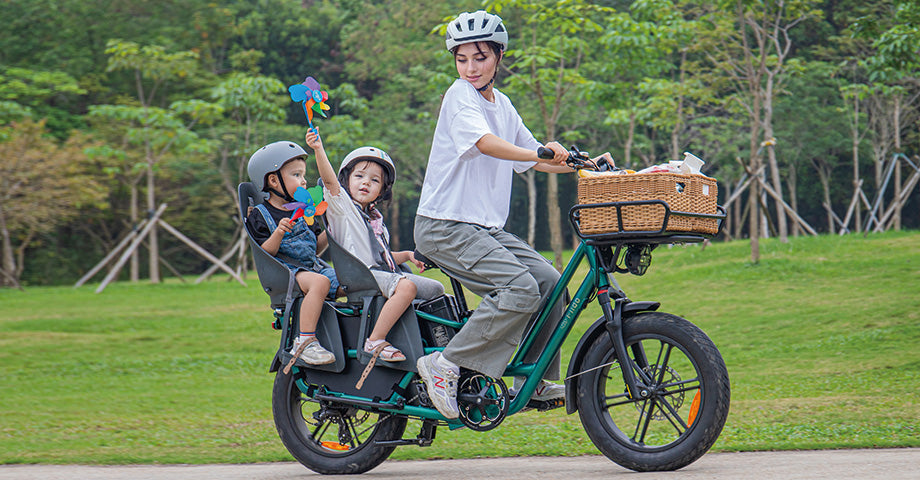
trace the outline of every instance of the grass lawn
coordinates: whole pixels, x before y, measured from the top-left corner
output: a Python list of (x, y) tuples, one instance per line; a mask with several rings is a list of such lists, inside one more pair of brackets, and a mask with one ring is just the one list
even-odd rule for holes
[[(0, 463), (160, 463), (253, 462), (292, 460), (277, 437), (271, 415), (271, 375), (267, 372), (280, 335), (269, 327), (272, 317), (256, 278), (251, 273), (248, 287), (220, 279), (195, 286), (172, 279), (161, 285), (118, 283), (95, 295), (96, 284), (82, 287), (30, 287), (26, 291), (0, 290)], [(663, 310), (690, 319), (710, 335), (724, 356), (732, 382), (731, 414), (714, 451), (920, 446), (920, 232), (797, 238), (784, 245), (771, 239), (761, 242), (762, 262), (751, 265), (747, 241), (656, 249), (649, 273), (642, 277), (620, 277), (620, 283), (634, 300), (660, 300)], [(432, 448), (400, 447), (391, 458), (451, 458), (481, 456), (597, 454), (577, 419), (558, 410), (544, 413), (530, 412), (510, 417), (498, 429), (484, 433), (441, 429)], [(564, 367), (580, 334), (600, 313), (595, 303), (580, 318), (562, 353)], [(418, 425), (411, 422), (406, 436), (415, 437)]]

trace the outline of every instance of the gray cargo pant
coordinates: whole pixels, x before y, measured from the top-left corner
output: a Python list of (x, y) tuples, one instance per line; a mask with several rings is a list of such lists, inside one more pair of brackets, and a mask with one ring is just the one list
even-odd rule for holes
[[(519, 343), (533, 313), (540, 309), (543, 299), (549, 295), (560, 276), (549, 262), (518, 237), (499, 228), (488, 228), (468, 223), (417, 216), (414, 230), (415, 248), (483, 300), (468, 321), (444, 349), (442, 355), (453, 363), (495, 378), (500, 378)], [(524, 362), (534, 362), (563, 314), (563, 306), (560, 301), (533, 345), (532, 353), (524, 358)], [(558, 380), (561, 373), (558, 352), (544, 376), (548, 380)]]

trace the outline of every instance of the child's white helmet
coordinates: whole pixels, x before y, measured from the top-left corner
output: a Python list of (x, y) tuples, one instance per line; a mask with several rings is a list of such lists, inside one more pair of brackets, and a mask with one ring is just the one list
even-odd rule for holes
[(308, 158), (308, 153), (300, 146), (294, 142), (286, 141), (279, 141), (264, 146), (255, 152), (251, 157), (248, 163), (247, 169), (250, 180), (260, 192), (265, 190), (265, 179), (268, 174), (278, 171), (287, 162), (295, 158)]
[(504, 51), (507, 47), (508, 41), (508, 35), (503, 25), (502, 20), (498, 15), (491, 14), (483, 10), (473, 12), (463, 12), (446, 26), (446, 46), (448, 51), (452, 51), (456, 46), (467, 43), (486, 41), (490, 41), (498, 43)]
[(392, 188), (396, 175), (394, 162), (386, 152), (378, 148), (368, 146), (364, 146), (356, 149), (349, 153), (343, 160), (338, 170), (337, 178), (340, 184), (347, 192), (348, 186), (348, 180), (353, 166), (360, 161), (371, 161), (380, 165), (387, 173), (383, 187), (377, 201), (386, 201), (390, 199), (392, 194)]
[(378, 148), (368, 146), (364, 146), (356, 149), (349, 153), (343, 160), (338, 171), (339, 176), (347, 168), (351, 167), (354, 163), (360, 160), (373, 161), (381, 165), (388, 172), (388, 181), (392, 184), (396, 175), (394, 162), (386, 152)]

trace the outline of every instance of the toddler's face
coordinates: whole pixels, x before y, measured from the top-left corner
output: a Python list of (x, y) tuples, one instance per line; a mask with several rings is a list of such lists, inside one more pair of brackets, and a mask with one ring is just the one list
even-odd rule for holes
[[(289, 195), (293, 195), (298, 187), (302, 187), (306, 188), (307, 183), (305, 178), (306, 170), (306, 164), (304, 160), (300, 159), (297, 159), (286, 162), (279, 171)], [(276, 188), (281, 188), (278, 184)]]
[(361, 161), (355, 164), (349, 176), (348, 189), (350, 197), (364, 207), (372, 203), (379, 197), (384, 185), (385, 178), (385, 174), (382, 166), (375, 162), (371, 161)]

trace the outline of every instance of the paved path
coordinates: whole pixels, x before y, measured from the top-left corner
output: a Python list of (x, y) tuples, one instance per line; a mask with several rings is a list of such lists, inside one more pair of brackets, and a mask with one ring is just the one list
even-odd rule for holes
[(848, 479), (871, 480), (920, 480), (920, 448), (907, 449), (845, 450), (732, 453), (711, 453), (678, 472), (636, 473), (625, 469), (600, 456), (568, 457), (526, 457), (486, 459), (414, 461), (389, 461), (361, 476), (321, 476), (295, 463), (275, 463), (228, 465), (103, 466), (31, 465), (0, 465), (0, 480), (16, 479), (57, 480), (108, 480), (119, 479), (142, 480), (282, 480), (308, 478), (386, 480), (555, 479), (582, 480), (619, 478), (633, 480), (689, 480), (708, 479), (731, 480), (829, 480)]

